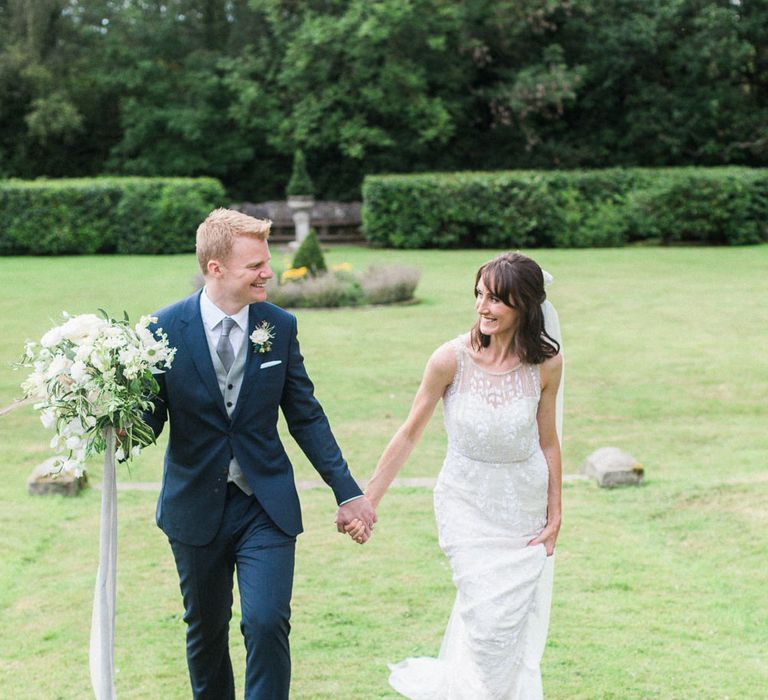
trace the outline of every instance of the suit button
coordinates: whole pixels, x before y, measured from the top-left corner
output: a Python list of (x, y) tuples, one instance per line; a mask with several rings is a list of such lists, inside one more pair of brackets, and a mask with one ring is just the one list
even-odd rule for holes
[(229, 390), (232, 390), (233, 388), (233, 384), (229, 384), (228, 387)]
[(218, 487), (217, 489), (216, 487), (213, 491), (214, 493), (218, 493), (219, 491)]
[(228, 432), (228, 436), (231, 438), (234, 438), (234, 432)]
[(232, 407), (232, 402), (227, 402), (227, 407)]

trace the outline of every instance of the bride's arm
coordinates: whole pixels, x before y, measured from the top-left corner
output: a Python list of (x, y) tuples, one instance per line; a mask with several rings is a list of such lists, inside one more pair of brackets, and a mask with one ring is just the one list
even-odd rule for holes
[(549, 556), (553, 553), (561, 522), (561, 496), (562, 484), (560, 444), (556, 430), (556, 397), (562, 373), (562, 356), (559, 354), (546, 360), (541, 366), (542, 391), (537, 412), (537, 421), (539, 432), (539, 441), (548, 466), (549, 476), (547, 518), (547, 523), (544, 529), (529, 545), (544, 544)]
[(383, 452), (365, 490), (366, 495), (372, 504), (376, 508), (393, 480), (406, 461), (422, 434), (447, 386), (451, 383), (456, 371), (456, 358), (453, 348), (448, 344), (444, 344), (433, 353), (428, 362), (420, 385), (407, 418), (397, 431)]

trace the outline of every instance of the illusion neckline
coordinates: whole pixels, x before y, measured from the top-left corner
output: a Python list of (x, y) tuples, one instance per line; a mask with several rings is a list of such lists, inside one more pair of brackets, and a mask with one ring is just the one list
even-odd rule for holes
[(516, 371), (522, 368), (523, 362), (521, 361), (513, 367), (507, 370), (499, 372), (494, 372), (483, 367), (475, 361), (467, 347), (462, 342), (462, 349), (471, 364), (484, 373), (494, 376), (502, 376)]

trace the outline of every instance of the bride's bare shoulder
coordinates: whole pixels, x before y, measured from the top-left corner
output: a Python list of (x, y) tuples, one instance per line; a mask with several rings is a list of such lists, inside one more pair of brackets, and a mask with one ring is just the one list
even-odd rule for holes
[(562, 354), (558, 352), (557, 354), (545, 359), (542, 364), (542, 368), (548, 371), (561, 371), (563, 364), (563, 358)]
[(454, 340), (442, 344), (432, 353), (427, 366), (429, 372), (446, 380), (446, 384), (450, 383), (455, 375), (457, 366), (456, 345), (456, 341)]
[(563, 357), (561, 353), (557, 354), (544, 360), (541, 365), (540, 373), (542, 380), (542, 388), (552, 384), (556, 386), (559, 384), (562, 373), (563, 363)]

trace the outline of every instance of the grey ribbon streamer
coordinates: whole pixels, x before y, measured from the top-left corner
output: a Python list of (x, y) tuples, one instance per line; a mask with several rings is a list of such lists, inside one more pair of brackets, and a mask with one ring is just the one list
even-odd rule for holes
[(10, 413), (23, 406), (33, 403), (35, 399), (29, 398), (23, 399), (16, 400), (11, 404), (1, 409), (0, 410), (0, 417)]
[(104, 432), (106, 443), (100, 522), (99, 559), (93, 604), (89, 659), (91, 682), (97, 700), (114, 700), (116, 696), (114, 677), (114, 656), (117, 546), (117, 501), (115, 455), (115, 433), (113, 427), (107, 427)]

